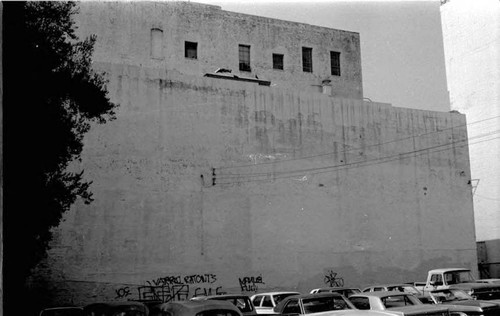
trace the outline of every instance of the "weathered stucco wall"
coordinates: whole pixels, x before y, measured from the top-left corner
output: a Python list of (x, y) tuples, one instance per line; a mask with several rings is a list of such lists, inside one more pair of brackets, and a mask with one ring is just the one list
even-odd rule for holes
[[(87, 137), (81, 166), (92, 184), (95, 200), (91, 205), (76, 204), (58, 229), (47, 261), (40, 265), (34, 284), (44, 279), (58, 303), (71, 302), (77, 304), (106, 299), (152, 299), (151, 290), (164, 299), (181, 299), (207, 293), (264, 291), (277, 289), (306, 291), (342, 279), (345, 285), (362, 286), (374, 283), (424, 280), (427, 269), (445, 266), (464, 266), (477, 270), (468, 152), (462, 141), (467, 137), (464, 115), (397, 108), (384, 104), (333, 98), (323, 95), (185, 75), (151, 68), (96, 62), (95, 67), (107, 72), (112, 100), (121, 104), (115, 121), (95, 128)], [(212, 186), (212, 168), (216, 168), (216, 184)]]
[(474, 203), (477, 237), (479, 241), (500, 239), (500, 141), (497, 135), (500, 121), (500, 2), (495, 0), (484, 0), (471, 2), (464, 0), (452, 0), (441, 6), (441, 12), (448, 87), (450, 94), (451, 108), (465, 114), (469, 123), (478, 122), (469, 126), (469, 136), (472, 142), (483, 141), (470, 147), (470, 155), (472, 177), (477, 185), (474, 196)]
[[(81, 35), (96, 34), (98, 38), (94, 57), (96, 61), (122, 63), (147, 67), (178, 71), (185, 74), (200, 76), (204, 73), (212, 73), (219, 68), (228, 68), (238, 75), (270, 80), (274, 86), (319, 92), (322, 80), (329, 79), (332, 85), (332, 94), (337, 97), (363, 99), (361, 66), (360, 39), (358, 33), (327, 28), (225, 11), (219, 7), (188, 2), (81, 2), (80, 7), (80, 14), (76, 17)], [(250, 45), (250, 54), (251, 72), (239, 72), (238, 44)], [(302, 46), (313, 48), (313, 73), (302, 72)], [(330, 51), (340, 52), (341, 76), (332, 76), (330, 68)], [(152, 57), (152, 29), (161, 30), (160, 58)], [(184, 58), (184, 41), (198, 42), (198, 59)], [(272, 53), (284, 54), (284, 70), (273, 69), (272, 60)]]

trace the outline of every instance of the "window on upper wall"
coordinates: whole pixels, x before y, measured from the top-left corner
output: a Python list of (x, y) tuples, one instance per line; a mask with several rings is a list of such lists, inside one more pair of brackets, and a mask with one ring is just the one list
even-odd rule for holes
[(313, 72), (312, 57), (312, 48), (306, 47), (302, 47), (302, 57), (303, 71), (306, 72)]
[(282, 54), (274, 54), (272, 55), (273, 59), (273, 69), (277, 69), (281, 70), (285, 69), (283, 67), (283, 63), (284, 55)]
[(154, 28), (152, 29), (151, 30), (151, 57), (155, 59), (163, 59), (163, 31), (160, 29)]
[(239, 45), (239, 70), (242, 71), (251, 71), (250, 62), (250, 46), (248, 45)]
[(185, 57), (191, 59), (197, 59), (197, 43), (195, 42), (190, 42), (186, 41), (185, 44)]
[(331, 75), (338, 76), (342, 75), (341, 74), (340, 59), (340, 52), (336, 52), (332, 51), (330, 52), (331, 66)]

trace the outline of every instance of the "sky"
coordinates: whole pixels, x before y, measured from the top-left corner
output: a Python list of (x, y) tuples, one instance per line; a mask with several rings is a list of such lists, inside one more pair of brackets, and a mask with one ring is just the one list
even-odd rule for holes
[(360, 33), (364, 96), (372, 101), (390, 103), (394, 106), (446, 112), (450, 110), (449, 98), (447, 90), (445, 65), (440, 14), (440, 0), (428, 1), (338, 1), (332, 0), (314, 1), (254, 0), (250, 1), (226, 0), (192, 0), (196, 2), (218, 5), (224, 10), (322, 26), (356, 32)]

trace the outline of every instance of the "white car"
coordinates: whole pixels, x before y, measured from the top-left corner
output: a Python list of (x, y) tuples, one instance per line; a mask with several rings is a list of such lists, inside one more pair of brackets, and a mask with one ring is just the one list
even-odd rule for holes
[(270, 292), (255, 294), (250, 298), (253, 303), (256, 310), (257, 314), (277, 314), (273, 310), (274, 308), (280, 301), (289, 296), (295, 295), (299, 295), (299, 292), (287, 291), (280, 292)]

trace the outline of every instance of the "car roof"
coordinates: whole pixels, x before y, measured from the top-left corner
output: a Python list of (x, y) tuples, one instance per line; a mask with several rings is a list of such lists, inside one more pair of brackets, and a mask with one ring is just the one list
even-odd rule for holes
[(321, 288), (318, 288), (313, 290), (346, 290), (353, 289), (360, 290), (359, 288), (355, 287), (325, 287)]
[(249, 296), (244, 294), (223, 294), (221, 295), (212, 295), (200, 297), (200, 298), (208, 300), (215, 298), (219, 299), (230, 298), (249, 298)]
[(122, 308), (127, 307), (132, 310), (136, 310), (147, 311), (147, 308), (148, 309), (146, 305), (142, 303), (133, 301), (122, 301), (120, 302), (98, 302), (89, 304), (83, 307), (84, 311), (93, 310), (110, 310)]
[(464, 268), (439, 268), (441, 269), (437, 269), (429, 270), (429, 273), (441, 273), (453, 271), (470, 271), (470, 269)]
[(289, 294), (296, 293), (297, 295), (301, 293), (300, 292), (292, 291), (278, 291), (274, 292), (269, 292), (257, 293), (251, 296), (266, 295), (274, 295)]
[(341, 294), (337, 293), (325, 292), (327, 293), (321, 293), (309, 294), (311, 293), (304, 294), (300, 294), (293, 297), (297, 297), (301, 299), (308, 298), (324, 297), (333, 296), (337, 297), (341, 297)]
[(309, 293), (305, 294), (301, 294), (287, 297), (278, 303), (275, 308), (279, 309), (282, 305), (286, 304), (289, 300), (293, 298), (302, 299), (307, 299), (312, 298), (310, 299), (325, 297), (343, 297), (342, 295), (338, 293), (326, 292), (321, 292), (323, 293), (319, 293), (311, 294)]
[(375, 292), (366, 292), (355, 294), (353, 294), (350, 298), (354, 297), (363, 296), (383, 297), (391, 296), (404, 295), (411, 295), (413, 294), (403, 292), (391, 291), (379, 291)]
[(202, 311), (209, 309), (223, 309), (235, 311), (238, 315), (242, 315), (240, 311), (236, 306), (231, 303), (227, 301), (211, 300), (205, 300), (191, 301), (178, 301), (165, 303), (154, 306), (151, 309), (151, 311), (159, 310), (162, 311), (169, 311), (176, 315), (180, 315), (184, 314), (189, 315), (194, 315)]
[(401, 283), (393, 283), (389, 284), (382, 284), (372, 285), (365, 288), (383, 287), (387, 287), (404, 286), (414, 286), (413, 284)]
[(42, 309), (44, 310), (48, 310), (46, 311), (55, 310), (60, 310), (77, 309), (83, 309), (83, 307), (77, 306), (62, 306), (58, 307), (52, 307)]

